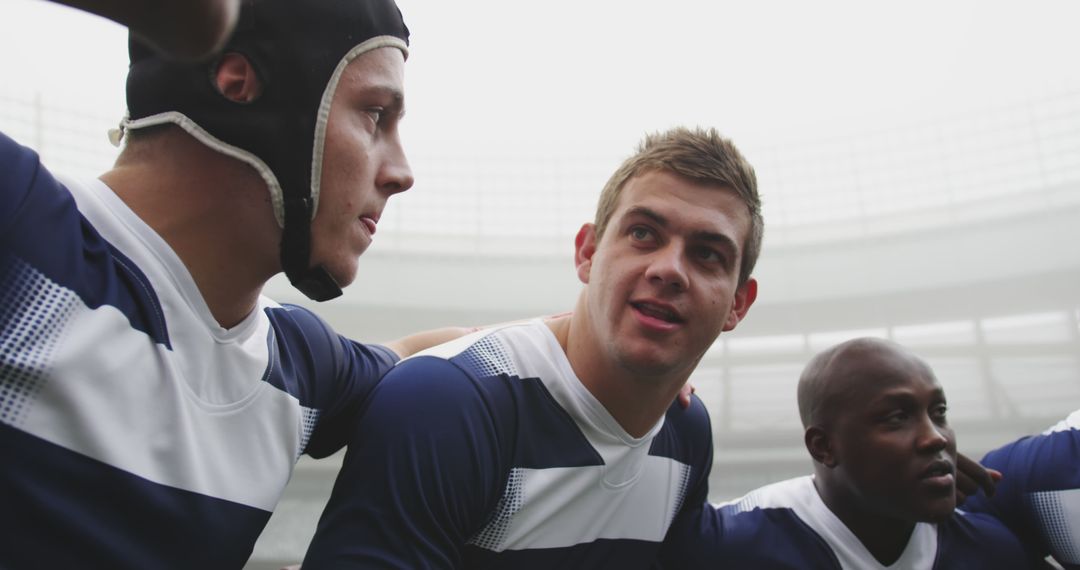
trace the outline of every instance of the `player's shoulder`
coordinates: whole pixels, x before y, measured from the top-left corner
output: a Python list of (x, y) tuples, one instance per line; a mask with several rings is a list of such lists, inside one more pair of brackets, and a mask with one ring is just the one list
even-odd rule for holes
[(470, 377), (483, 378), (502, 376), (516, 377), (539, 376), (545, 375), (536, 369), (538, 364), (547, 365), (550, 361), (565, 358), (561, 350), (554, 341), (550, 332), (540, 321), (534, 320), (481, 329), (453, 340), (419, 352), (411, 357), (402, 360), (398, 367), (411, 369), (421, 366), (441, 366), (430, 359), (444, 360), (450, 366), (455, 366)]
[(712, 430), (707, 411), (701, 401), (696, 396), (692, 396), (690, 406), (685, 408), (677, 401), (671, 405), (665, 415), (663, 425), (653, 438), (650, 448), (650, 455), (667, 457), (693, 467), (701, 477), (705, 477), (711, 469), (713, 452)]
[(674, 427), (679, 429), (690, 428), (695, 430), (704, 427), (710, 427), (711, 423), (710, 417), (706, 407), (700, 398), (696, 394), (692, 394), (690, 400), (690, 406), (683, 406), (677, 399), (668, 409), (665, 416), (665, 421), (670, 423)]
[(37, 153), (31, 149), (22, 145), (2, 132), (0, 132), (0, 165), (3, 165), (5, 176), (26, 176), (26, 169), (36, 169), (40, 163)]
[(685, 407), (677, 400), (670, 405), (664, 417), (664, 425), (658, 437), (666, 436), (673, 436), (695, 447), (706, 446), (712, 447), (712, 430), (709, 414), (704, 404), (696, 395), (692, 395), (690, 405)]
[(810, 494), (814, 492), (811, 476), (804, 476), (773, 483), (755, 489), (740, 498), (712, 506), (713, 525), (717, 530), (718, 551), (736, 568), (839, 568), (831, 546), (821, 533), (823, 529), (821, 510), (826, 508)]
[(62, 186), (41, 163), (37, 153), (31, 149), (20, 144), (0, 131), (0, 195), (7, 203), (7, 209), (12, 212), (34, 189), (46, 187), (58, 189)]
[(278, 304), (265, 298), (260, 300), (260, 307), (273, 332), (270, 339), (275, 345), (275, 357), (303, 384), (312, 383), (331, 384), (348, 376), (357, 383), (373, 386), (378, 379), (397, 362), (398, 357), (392, 350), (380, 345), (359, 343), (343, 337), (318, 315), (309, 309), (298, 305)]
[(269, 320), (272, 326), (277, 330), (294, 331), (309, 337), (321, 337), (336, 336), (336, 333), (329, 324), (314, 312), (309, 309), (299, 305), (289, 304), (280, 304), (266, 297), (261, 297), (259, 301), (259, 307)]
[(1075, 411), (1066, 418), (1040, 434), (1024, 437), (1006, 444), (987, 453), (981, 461), (984, 465), (1001, 471), (1006, 477), (998, 487), (1007, 490), (1019, 485), (1027, 492), (1080, 487), (1080, 471), (1075, 468), (1080, 459), (1080, 411)]
[(997, 536), (1003, 533), (1008, 533), (1007, 527), (997, 518), (986, 513), (965, 511), (962, 507), (957, 509), (951, 517), (941, 524), (943, 528), (958, 529), (964, 533), (978, 536), (991, 537)]
[(960, 560), (976, 558), (995, 568), (1020, 568), (1025, 567), (1027, 556), (1020, 539), (1001, 521), (990, 514), (978, 512), (968, 512), (959, 508), (950, 518), (938, 525), (940, 559)]
[(752, 490), (742, 497), (719, 504), (717, 507), (732, 514), (748, 512), (758, 509), (771, 509), (775, 508), (792, 509), (799, 507), (807, 509), (813, 508), (813, 478), (809, 476), (802, 476), (767, 484)]
[(311, 364), (337, 362), (341, 359), (341, 344), (334, 329), (314, 312), (302, 306), (287, 304), (279, 304), (264, 298), (260, 300), (260, 308), (274, 331), (274, 340), (279, 344), (279, 348), (294, 353), (298, 351), (311, 355)]
[(381, 401), (398, 400), (404, 401), (419, 395), (443, 408), (455, 407), (460, 410), (483, 408), (487, 416), (500, 418), (513, 415), (518, 404), (537, 383), (523, 380), (532, 376), (527, 369), (530, 362), (542, 358), (534, 341), (543, 338), (543, 331), (528, 323), (480, 330), (438, 346), (420, 352), (402, 360), (386, 374), (375, 392)]

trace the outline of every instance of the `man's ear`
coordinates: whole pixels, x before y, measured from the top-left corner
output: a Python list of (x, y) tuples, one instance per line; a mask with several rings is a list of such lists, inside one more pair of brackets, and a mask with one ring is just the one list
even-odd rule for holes
[(575, 239), (575, 263), (579, 280), (583, 283), (588, 284), (591, 268), (592, 258), (596, 249), (596, 241), (595, 224), (591, 223), (585, 223), (579, 230)]
[(726, 332), (734, 329), (738, 323), (742, 320), (756, 299), (758, 286), (756, 280), (751, 277), (743, 284), (737, 288), (727, 319), (722, 330)]
[(818, 426), (809, 426), (804, 433), (804, 443), (812, 458), (817, 462), (829, 468), (835, 467), (838, 463), (832, 449), (831, 441), (827, 432), (822, 428)]
[(224, 54), (220, 59), (214, 76), (215, 86), (222, 95), (233, 102), (244, 103), (250, 103), (255, 100), (261, 95), (262, 89), (261, 83), (252, 65), (246, 57), (239, 53), (232, 52)]

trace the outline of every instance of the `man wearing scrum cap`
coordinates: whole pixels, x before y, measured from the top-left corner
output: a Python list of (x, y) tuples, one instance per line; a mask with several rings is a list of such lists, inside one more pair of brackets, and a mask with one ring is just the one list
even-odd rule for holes
[(255, 0), (244, 3), (235, 31), (218, 57), (198, 64), (132, 36), (127, 90), (129, 114), (120, 127), (126, 144), (113, 168), (96, 180), (55, 179), (33, 152), (0, 134), (0, 447), (5, 452), (0, 474), (0, 567), (225, 568), (243, 566), (303, 452), (320, 458), (341, 448), (358, 407), (383, 372), (417, 345), (460, 333), (452, 329), (383, 346), (358, 344), (339, 336), (309, 310), (274, 303), (260, 295), (266, 281), (281, 271), (311, 299), (334, 298), (355, 277), (357, 258), (370, 244), (388, 199), (414, 184), (397, 131), (404, 104), (402, 80), (409, 33), (393, 0)]

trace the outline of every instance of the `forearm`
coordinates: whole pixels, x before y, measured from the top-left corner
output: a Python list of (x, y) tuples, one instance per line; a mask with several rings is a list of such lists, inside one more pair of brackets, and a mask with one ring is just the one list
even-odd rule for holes
[(480, 329), (477, 327), (445, 327), (418, 332), (383, 344), (401, 358), (405, 358), (423, 350), (458, 338)]
[(168, 58), (184, 61), (199, 61), (209, 57), (222, 47), (230, 36), (238, 18), (240, 0), (53, 0), (107, 18), (127, 27), (138, 37), (152, 46)]

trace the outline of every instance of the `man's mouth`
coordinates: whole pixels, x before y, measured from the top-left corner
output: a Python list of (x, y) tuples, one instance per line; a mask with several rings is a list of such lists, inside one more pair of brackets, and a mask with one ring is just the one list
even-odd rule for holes
[(649, 302), (640, 301), (638, 302), (631, 302), (631, 306), (640, 312), (645, 315), (665, 322), (674, 323), (681, 323), (685, 321), (673, 308), (658, 304)]
[(374, 235), (376, 232), (377, 218), (369, 216), (361, 216), (360, 220), (370, 235)]
[(930, 483), (938, 485), (953, 485), (955, 478), (955, 467), (951, 462), (943, 460), (938, 460), (933, 462), (925, 469), (920, 474), (920, 478)]

